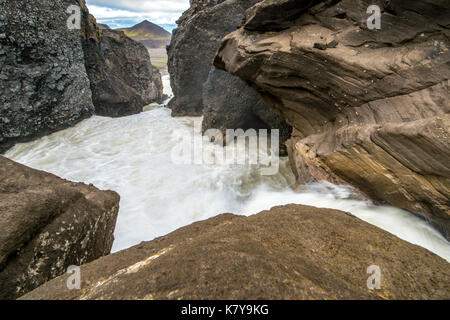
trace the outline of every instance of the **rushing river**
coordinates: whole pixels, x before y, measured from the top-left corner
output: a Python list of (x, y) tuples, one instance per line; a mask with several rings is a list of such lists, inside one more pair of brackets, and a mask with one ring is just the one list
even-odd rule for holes
[[(25, 144), (18, 144), (5, 155), (11, 159), (34, 168), (47, 171), (69, 180), (95, 184), (98, 188), (114, 190), (121, 195), (120, 210), (115, 233), (114, 252), (171, 232), (183, 226), (224, 213), (251, 215), (278, 205), (293, 203), (344, 210), (405, 240), (424, 247), (450, 261), (450, 244), (439, 233), (423, 220), (405, 211), (389, 206), (374, 206), (371, 202), (354, 199), (350, 188), (339, 187), (328, 184), (314, 184), (307, 186), (300, 193), (292, 191), (294, 177), (286, 159), (281, 160), (279, 172), (275, 175), (261, 176), (258, 165), (196, 164), (176, 164), (171, 159), (173, 147), (183, 145), (186, 135), (199, 136), (200, 132), (194, 132), (194, 124), (200, 118), (171, 118), (169, 109), (160, 107), (140, 114), (121, 118), (92, 117), (73, 127)], [(211, 143), (206, 147), (212, 151), (220, 147)], [(164, 77), (165, 89), (169, 88), (168, 77)]]

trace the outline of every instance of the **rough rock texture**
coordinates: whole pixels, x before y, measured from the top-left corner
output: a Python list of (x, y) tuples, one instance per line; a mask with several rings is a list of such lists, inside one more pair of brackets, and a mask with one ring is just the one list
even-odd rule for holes
[(168, 47), (169, 60), (168, 65), (174, 97), (170, 102), (173, 116), (201, 116), (203, 109), (203, 86), (207, 79), (212, 66), (213, 59), (222, 38), (242, 24), (245, 10), (261, 0), (230, 0), (226, 1), (220, 0), (191, 0), (191, 7), (177, 22), (178, 28), (173, 31), (171, 43)]
[[(63, 276), (49, 282), (20, 299), (446, 299), (450, 298), (450, 270), (448, 262), (424, 249), (406, 242), (357, 218), (340, 211), (293, 205), (275, 208), (250, 217), (242, 217), (226, 214), (182, 228), (168, 235), (103, 258), (83, 266), (81, 270), (82, 278), (81, 290), (68, 290), (66, 286), (67, 276)], [(381, 290), (369, 290), (367, 268), (375, 264), (381, 268)]]
[[(27, 141), (71, 126), (95, 113), (102, 115), (114, 116), (125, 115), (140, 112), (145, 105), (162, 99), (162, 81), (158, 70), (151, 65), (147, 50), (141, 45), (128, 38), (109, 30), (100, 31), (93, 17), (88, 12), (84, 0), (56, 0), (52, 1), (0, 0), (0, 153), (3, 153), (17, 142)], [(66, 10), (72, 5), (78, 5), (82, 7), (81, 28), (72, 30), (67, 27), (67, 21), (70, 15)]]
[(94, 17), (90, 15), (85, 25), (86, 34), (83, 44), (87, 72), (89, 76), (93, 103), (95, 107), (95, 113), (99, 115), (116, 117), (134, 114), (142, 112), (144, 106), (154, 102), (162, 103), (162, 84), (161, 75), (156, 67), (152, 66), (148, 50), (140, 43), (128, 37), (121, 31), (116, 31), (108, 29), (99, 29)]
[(245, 1), (239, 0), (217, 1), (205, 1), (193, 0), (189, 10), (185, 12), (178, 22), (179, 26), (173, 33), (171, 44), (168, 48), (169, 60), (169, 69), (174, 97), (169, 104), (172, 109), (172, 116), (204, 116), (203, 125), (203, 131), (210, 129), (220, 129), (225, 136), (225, 129), (279, 129), (281, 134), (280, 145), (281, 154), (286, 154), (285, 142), (290, 137), (292, 129), (276, 111), (269, 107), (262, 101), (260, 96), (242, 80), (225, 72), (216, 69), (212, 64), (214, 56), (219, 46), (221, 38), (241, 25), (243, 21), (245, 10), (261, 0)]
[(101, 191), (92, 186), (67, 181), (50, 174), (23, 166), (0, 156), (0, 295), (0, 299), (14, 299), (30, 291), (49, 280), (65, 273), (70, 265), (80, 265), (91, 261), (110, 253), (113, 241), (113, 234), (119, 206), (119, 195), (110, 191)]
[(241, 129), (245, 130), (252, 129), (278, 129), (280, 134), (280, 146), (281, 154), (286, 155), (286, 146), (283, 144), (291, 137), (292, 127), (286, 124), (285, 120), (276, 111), (265, 104), (255, 90), (246, 85), (241, 79), (226, 72), (213, 68), (210, 72), (208, 78), (203, 87), (203, 104), (204, 104), (202, 128), (204, 132), (209, 129), (216, 129), (220, 130), (226, 139), (226, 129)]
[(0, 153), (4, 152), (16, 142), (29, 140), (70, 126), (83, 119), (92, 115), (94, 111), (89, 84), (89, 80), (86, 73), (80, 34), (80, 30), (68, 30), (66, 20), (69, 15), (65, 13), (69, 5), (78, 4), (75, 0), (50, 0), (39, 1), (39, 6), (35, 1), (18, 0), (14, 1), (0, 0)]
[[(450, 2), (442, 0), (417, 1), (395, 0), (388, 1), (362, 0), (318, 1), (296, 0), (266, 0), (246, 11), (246, 25), (224, 38), (215, 60), (215, 65), (237, 75), (257, 89), (267, 103), (281, 112), (288, 123), (295, 128), (289, 145), (291, 162), (299, 183), (324, 179), (336, 183), (347, 183), (357, 187), (375, 200), (389, 203), (422, 215), (440, 229), (445, 236), (450, 240), (450, 140), (449, 97), (450, 53), (449, 46)], [(369, 30), (366, 24), (368, 7), (375, 4), (382, 8), (381, 30)]]

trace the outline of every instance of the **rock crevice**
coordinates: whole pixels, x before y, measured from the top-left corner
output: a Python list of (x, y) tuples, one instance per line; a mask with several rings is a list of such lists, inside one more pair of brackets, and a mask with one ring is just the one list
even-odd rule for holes
[(178, 28), (174, 30), (171, 43), (168, 47), (169, 61), (169, 70), (174, 97), (169, 104), (173, 116), (204, 116), (202, 127), (204, 132), (210, 129), (219, 129), (224, 136), (227, 129), (280, 129), (281, 143), (281, 152), (285, 153), (284, 143), (289, 137), (291, 133), (291, 128), (278, 113), (267, 105), (256, 92), (248, 84), (237, 77), (216, 69), (212, 64), (215, 53), (219, 47), (220, 41), (225, 35), (242, 25), (245, 18), (245, 10), (261, 0), (229, 0), (227, 1), (191, 1), (191, 8), (185, 12), (178, 22)]

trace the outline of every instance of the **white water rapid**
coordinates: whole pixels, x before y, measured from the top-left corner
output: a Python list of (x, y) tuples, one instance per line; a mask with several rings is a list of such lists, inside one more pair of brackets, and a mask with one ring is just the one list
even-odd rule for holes
[[(160, 107), (143, 113), (123, 118), (92, 117), (71, 128), (53, 134), (32, 142), (17, 145), (6, 154), (8, 158), (31, 167), (49, 172), (69, 180), (95, 184), (98, 188), (114, 190), (121, 195), (120, 210), (116, 228), (113, 251), (117, 251), (171, 232), (180, 227), (223, 213), (251, 215), (278, 205), (293, 203), (344, 210), (405, 240), (424, 247), (450, 261), (450, 245), (439, 233), (423, 220), (405, 211), (389, 206), (375, 206), (369, 201), (355, 200), (349, 188), (335, 186), (328, 184), (313, 184), (305, 187), (304, 192), (296, 193), (290, 187), (295, 181), (286, 158), (281, 161), (279, 173), (272, 176), (261, 176), (257, 166), (219, 165), (176, 165), (171, 160), (171, 152), (174, 147), (183, 143), (183, 136), (193, 134), (193, 124), (196, 118), (171, 118), (169, 109)], [(170, 93), (169, 79), (166, 75), (164, 82), (166, 93)], [(209, 144), (211, 150), (220, 146)]]

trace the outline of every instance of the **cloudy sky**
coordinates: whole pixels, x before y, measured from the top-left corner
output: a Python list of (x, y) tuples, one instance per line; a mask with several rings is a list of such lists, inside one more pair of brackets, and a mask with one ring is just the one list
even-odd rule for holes
[(161, 25), (167, 29), (172, 29), (176, 21), (180, 16), (189, 6), (189, 0), (87, 0), (87, 4), (91, 14), (96, 17), (98, 22), (108, 24), (111, 28), (129, 27), (146, 19), (157, 24)]

